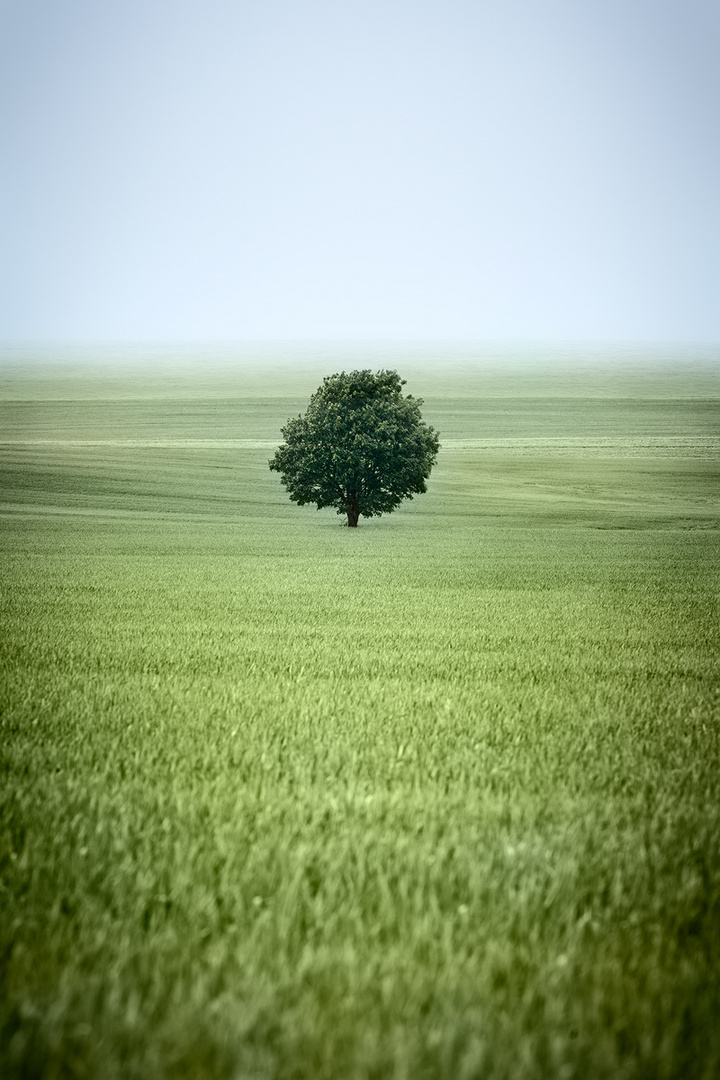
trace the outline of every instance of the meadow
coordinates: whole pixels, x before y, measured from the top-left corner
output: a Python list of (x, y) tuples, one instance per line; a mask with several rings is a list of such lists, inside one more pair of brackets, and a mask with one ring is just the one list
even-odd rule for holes
[(321, 378), (349, 362), (162, 362), (159, 367), (7, 361), (0, 376), (0, 1075), (9, 1078), (126, 1080), (526, 1080), (715, 1078), (720, 1071), (720, 487), (720, 379), (718, 363), (658, 362), (521, 365), (383, 356), (381, 365), (399, 368), (444, 443), (427, 494), (351, 531), (334, 512), (294, 507), (267, 465), (285, 419), (303, 409)]

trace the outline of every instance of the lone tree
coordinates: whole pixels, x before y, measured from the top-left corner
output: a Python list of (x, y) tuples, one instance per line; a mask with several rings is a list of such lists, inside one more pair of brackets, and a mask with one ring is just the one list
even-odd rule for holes
[(370, 517), (392, 512), (405, 499), (426, 491), (426, 481), (436, 460), (440, 444), (437, 433), (421, 420), (420, 408), (423, 400), (403, 395), (401, 388), (405, 383), (394, 370), (362, 370), (328, 376), (312, 396), (305, 414), (289, 420), (282, 430), (284, 440), (269, 463), (270, 469), (279, 473), (291, 499), (301, 505), (315, 503), (318, 509), (336, 506), (338, 514), (346, 514), (348, 527), (357, 527), (359, 516)]

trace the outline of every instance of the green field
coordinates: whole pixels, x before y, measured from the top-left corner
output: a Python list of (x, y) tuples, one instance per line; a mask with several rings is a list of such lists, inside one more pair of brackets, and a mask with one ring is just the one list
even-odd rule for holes
[(495, 1080), (717, 1077), (720, 1071), (720, 380), (718, 363), (542, 364), (393, 357), (351, 366), (397, 366), (444, 443), (426, 495), (350, 531), (333, 512), (294, 507), (267, 464), (285, 419), (303, 409), (322, 376), (349, 364), (329, 355), (317, 361), (163, 362), (157, 367), (7, 360), (0, 376), (1, 655), (0, 720), (0, 1074), (10, 1080), (195, 1080)]

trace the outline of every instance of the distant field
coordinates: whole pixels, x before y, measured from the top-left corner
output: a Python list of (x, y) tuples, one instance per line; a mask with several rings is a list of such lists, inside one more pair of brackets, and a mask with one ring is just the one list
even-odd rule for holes
[(426, 493), (390, 515), (348, 531), (333, 512), (294, 507), (267, 464), (285, 419), (303, 409), (323, 373), (376, 361), (183, 365), (168, 357), (161, 375), (64, 359), (54, 365), (7, 360), (0, 374), (0, 769), (0, 1073), (3, 1077), (261, 1080), (497, 1080), (716, 1077), (720, 1069), (720, 376), (713, 364), (534, 364), (522, 366), (382, 356), (382, 364), (400, 369), (445, 444)]

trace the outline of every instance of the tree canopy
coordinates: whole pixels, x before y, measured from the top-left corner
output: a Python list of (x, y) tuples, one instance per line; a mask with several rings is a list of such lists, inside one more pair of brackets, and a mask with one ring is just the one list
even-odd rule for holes
[(279, 473), (291, 500), (301, 505), (316, 504), (317, 508), (336, 507), (338, 514), (347, 514), (347, 526), (356, 527), (360, 516), (371, 517), (392, 512), (402, 500), (427, 491), (426, 483), (440, 447), (438, 434), (421, 419), (422, 400), (401, 392), (405, 383), (394, 370), (360, 370), (328, 376), (312, 396), (305, 414), (289, 420), (281, 430), (284, 440), (269, 463), (270, 469)]

